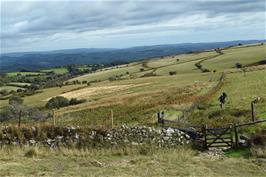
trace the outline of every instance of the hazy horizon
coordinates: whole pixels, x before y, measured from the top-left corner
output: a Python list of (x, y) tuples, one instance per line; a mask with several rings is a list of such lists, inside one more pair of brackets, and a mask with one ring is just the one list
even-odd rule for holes
[(50, 52), (63, 50), (67, 50), (84, 49), (115, 49), (113, 50), (125, 49), (138, 47), (142, 47), (157, 46), (169, 45), (188, 44), (198, 44), (203, 43), (201, 44), (208, 43), (219, 43), (226, 42), (243, 41), (265, 41), (265, 39), (251, 39), (247, 40), (243, 39), (238, 39), (240, 40), (226, 41), (221, 41), (205, 42), (195, 42), (173, 43), (156, 44), (150, 45), (131, 46), (122, 48), (95, 48), (91, 47), (85, 48), (87, 47), (75, 48), (63, 48), (51, 50), (37, 50), (21, 51), (12, 52), (0, 53), (0, 54), (4, 54), (19, 53), (26, 53), (37, 52), (35, 53), (42, 52)]

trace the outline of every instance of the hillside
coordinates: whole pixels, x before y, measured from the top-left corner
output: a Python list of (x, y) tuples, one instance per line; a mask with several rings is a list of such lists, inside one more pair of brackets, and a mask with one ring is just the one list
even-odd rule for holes
[[(236, 63), (240, 63), (243, 67), (258, 63), (259, 62), (265, 60), (265, 45), (258, 44), (246, 46), (239, 46), (223, 49), (221, 54), (215, 51), (196, 52), (198, 53), (175, 55), (157, 58), (153, 58), (143, 61), (101, 69), (93, 73), (87, 74), (73, 78), (67, 81), (68, 85), (42, 89), (40, 93), (24, 97), (24, 101), (25, 105), (43, 107), (50, 98), (60, 95), (67, 98), (88, 99), (85, 103), (60, 109), (56, 112), (63, 117), (57, 121), (67, 125), (102, 125), (109, 118), (111, 108), (114, 112), (115, 124), (119, 125), (123, 123), (138, 124), (152, 124), (157, 121), (155, 115), (158, 110), (166, 110), (167, 118), (173, 120), (177, 120), (182, 114), (183, 110), (188, 108), (199, 96), (203, 95), (213, 88), (218, 82), (222, 72), (226, 71), (242, 71), (236, 68)], [(234, 88), (229, 88), (227, 84), (221, 89), (227, 92), (230, 96), (229, 103), (242, 100), (244, 104), (249, 105), (251, 100), (257, 97), (265, 98), (265, 80), (264, 76), (265, 70), (255, 71), (251, 72), (247, 72), (247, 76), (243, 78), (245, 82), (252, 84), (245, 90), (240, 89), (238, 97), (232, 90), (242, 87), (242, 82), (234, 82)], [(265, 115), (264, 104), (259, 104), (258, 115)], [(7, 104), (8, 100), (0, 100), (1, 108)], [(237, 102), (227, 107), (231, 109), (236, 109)], [(228, 74), (226, 82), (231, 82), (232, 74)], [(217, 105), (216, 100), (220, 93), (217, 93), (212, 104)], [(242, 73), (238, 72), (234, 75), (241, 78)], [(258, 88), (259, 92), (253, 92), (252, 87)], [(254, 95), (245, 100), (244, 95), (251, 95)], [(197, 63), (201, 63), (202, 67), (198, 68)], [(242, 111), (249, 110), (248, 105)], [(197, 121), (191, 120), (191, 122), (199, 123)], [(79, 84), (72, 84), (75, 82), (79, 82)], [(244, 115), (248, 119), (248, 114)], [(203, 68), (208, 70), (204, 72)], [(216, 106), (213, 111), (217, 110)]]
[[(19, 125), (17, 116), (4, 120), (1, 116), (0, 141), (4, 145), (0, 149), (0, 175), (7, 176), (75, 176), (79, 175), (88, 176), (148, 176), (239, 176), (263, 176), (265, 172), (265, 159), (266, 155), (265, 136), (266, 124), (264, 123), (238, 128), (239, 139), (247, 137), (251, 144), (247, 146), (240, 143), (241, 147), (234, 146), (233, 150), (212, 148), (207, 151), (202, 151), (201, 130), (202, 126), (220, 129), (231, 125), (247, 123), (251, 121), (251, 112), (250, 105), (252, 101), (257, 100), (255, 106), (255, 120), (266, 120), (266, 67), (265, 63), (266, 51), (266, 44), (255, 44), (229, 47), (218, 50), (201, 51), (188, 54), (180, 54), (151, 58), (126, 64), (101, 68), (91, 72), (89, 65), (76, 65), (77, 70), (90, 70), (89, 73), (78, 74), (73, 77), (63, 77), (71, 75), (69, 70), (64, 67), (51, 68), (34, 72), (9, 72), (1, 79), (22, 79), (24, 82), (6, 82), (0, 89), (3, 94), (4, 90), (9, 95), (1, 96), (0, 105), (1, 115), (10, 114), (7, 110), (16, 110), (16, 106), (9, 103), (12, 96), (21, 94), (24, 101), (17, 109), (24, 111)], [(77, 104), (56, 108), (46, 107), (47, 102), (57, 96), (62, 96), (67, 99), (86, 100)], [(50, 82), (57, 82), (57, 78), (63, 78), (63, 84), (51, 87), (38, 88), (28, 95), (23, 91), (31, 89), (35, 83), (44, 78), (55, 79)], [(174, 121), (174, 125), (160, 125), (156, 116), (159, 111), (165, 111), (165, 121)], [(227, 96), (224, 106), (221, 110), (218, 99), (222, 92), (226, 92)], [(188, 133), (195, 130), (198, 134), (199, 139), (194, 139)], [(236, 142), (236, 133), (231, 131), (232, 142)], [(25, 82), (28, 78), (32, 83)], [(220, 144), (225, 142), (216, 142)]]
[(187, 53), (195, 51), (206, 50), (241, 44), (259, 43), (264, 41), (257, 41), (253, 40), (251, 41), (233, 41), (227, 42), (205, 43), (191, 43), (175, 44), (163, 45), (149, 46), (135, 47), (123, 49), (76, 49), (62, 50), (42, 52), (36, 52), (14, 53), (1, 54), (0, 58), (1, 68), (1, 72), (8, 71), (19, 71), (23, 69), (34, 71), (42, 69), (73, 64), (99, 64), (122, 63), (126, 63), (150, 58), (183, 53)]

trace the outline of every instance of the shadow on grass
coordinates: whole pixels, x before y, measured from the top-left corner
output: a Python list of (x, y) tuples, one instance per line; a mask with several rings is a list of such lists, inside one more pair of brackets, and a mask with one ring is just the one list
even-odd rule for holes
[(245, 147), (246, 148), (231, 149), (225, 152), (225, 156), (227, 157), (238, 158), (244, 157), (242, 158), (247, 158), (251, 157), (251, 153), (249, 148)]

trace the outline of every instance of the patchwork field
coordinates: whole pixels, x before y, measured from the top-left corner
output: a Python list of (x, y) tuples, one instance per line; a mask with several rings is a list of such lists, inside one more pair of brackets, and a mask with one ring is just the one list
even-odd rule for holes
[(77, 80), (81, 81), (85, 81), (85, 80), (89, 82), (92, 81), (104, 81), (111, 77), (122, 76), (136, 73), (141, 72), (140, 70), (142, 67), (145, 71), (145, 68), (141, 65), (143, 64), (136, 64), (136, 65), (125, 67), (116, 68), (112, 69), (113, 68), (108, 69), (104, 69), (100, 71), (98, 71), (94, 73), (85, 75), (71, 79), (70, 81)]
[[(265, 54), (265, 45), (254, 45), (250, 46), (242, 46), (234, 47), (222, 50), (222, 54), (215, 51), (205, 51), (197, 53), (168, 56), (136, 62), (129, 64), (100, 69), (94, 73), (87, 74), (74, 78), (68, 81), (73, 81), (77, 80), (91, 82), (90, 85), (84, 84), (69, 85), (60, 87), (54, 87), (40, 90), (43, 92), (30, 96), (23, 97), (25, 105), (43, 107), (49, 99), (55, 96), (63, 96), (67, 98), (87, 99), (87, 102), (78, 105), (70, 106), (57, 110), (58, 123), (68, 125), (102, 125), (109, 121), (111, 109), (115, 119), (115, 124), (119, 125), (123, 123), (142, 124), (154, 124), (156, 121), (156, 113), (160, 110), (164, 110), (168, 119), (175, 120), (182, 115), (182, 111), (187, 108), (201, 95), (206, 93), (216, 85), (223, 71), (239, 71), (234, 67), (237, 62), (241, 63), (243, 66), (264, 60)], [(202, 117), (196, 119), (192, 118), (191, 122), (198, 124), (204, 122), (215, 122), (214, 120), (202, 119), (220, 111), (217, 101), (219, 94), (224, 91), (229, 94), (226, 109), (240, 110), (248, 112), (250, 108), (250, 101), (256, 97), (265, 98), (265, 70), (260, 71), (247, 72), (245, 77), (241, 72), (231, 74), (227, 74), (225, 83), (221, 90), (211, 100), (209, 104), (204, 106), (204, 110), (195, 112), (195, 117)], [(256, 108), (258, 116), (265, 116), (264, 108), (265, 103), (259, 103)], [(53, 71), (59, 73), (65, 72), (65, 68), (55, 68), (44, 71)], [(197, 65), (199, 62), (203, 68), (207, 68), (212, 72), (203, 72)], [(6, 100), (0, 100), (0, 107), (4, 107), (9, 102)], [(246, 119), (250, 114), (246, 113), (243, 117)], [(171, 76), (170, 72), (175, 72)], [(116, 79), (109, 79), (112, 77)]]

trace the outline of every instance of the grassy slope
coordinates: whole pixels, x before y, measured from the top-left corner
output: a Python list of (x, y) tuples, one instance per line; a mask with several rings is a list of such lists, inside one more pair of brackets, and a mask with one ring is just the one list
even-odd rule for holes
[[(260, 71), (247, 72), (245, 75), (243, 73), (239, 73), (229, 74), (223, 90), (227, 92), (229, 97), (228, 96), (228, 101), (226, 107), (231, 108), (249, 110), (251, 101), (258, 97), (262, 98), (264, 100), (262, 103), (258, 103), (256, 106), (256, 110), (259, 116), (266, 113), (266, 80), (266, 70), (262, 70)], [(213, 98), (212, 102), (213, 104), (215, 100)]]
[(82, 150), (68, 149), (60, 149), (60, 151), (53, 151), (45, 149), (41, 149), (35, 150), (37, 156), (30, 157), (25, 157), (26, 152), (29, 152), (29, 148), (23, 149), (4, 149), (0, 150), (0, 175), (3, 176), (144, 176), (142, 177), (154, 176), (236, 176), (264, 176), (263, 167), (263, 163), (261, 166), (253, 162), (252, 159), (232, 158), (210, 158), (197, 155), (195, 151), (193, 151), (189, 148), (183, 147), (167, 149), (157, 149), (146, 147), (140, 147), (136, 148), (123, 148), (101, 149)]
[(225, 69), (236, 67), (235, 66), (236, 63), (239, 63), (243, 65), (251, 64), (262, 60), (265, 60), (266, 54), (266, 45), (261, 45), (259, 46), (245, 47), (237, 48), (233, 48), (225, 50), (223, 50), (224, 54), (214, 59), (207, 60), (202, 63), (205, 67), (211, 70), (217, 70), (222, 71)]
[(195, 63), (199, 62), (197, 61), (190, 61), (185, 63), (172, 65), (160, 68), (157, 71), (156, 69), (156, 74), (159, 75), (169, 75), (169, 71), (174, 71), (178, 74), (195, 73), (200, 73), (201, 71), (196, 68)]
[(98, 80), (102, 81), (106, 80), (110, 77), (124, 75), (126, 75), (126, 72), (129, 72), (129, 74), (136, 73), (136, 72), (140, 72), (140, 69), (143, 68), (141, 64), (137, 64), (137, 65), (126, 67), (117, 68), (111, 69), (104, 69), (103, 71), (99, 71), (94, 73), (85, 75), (75, 78), (71, 79), (70, 81), (76, 80), (85, 81), (83, 80), (91, 81)]
[[(114, 86), (139, 85), (122, 90), (118, 89), (107, 93), (103, 92), (96, 95), (82, 95), (81, 98), (86, 98), (91, 101), (82, 105), (73, 106), (69, 108), (64, 108), (59, 112), (75, 112), (68, 115), (64, 119), (64, 123), (69, 124), (81, 125), (88, 124), (97, 123), (97, 118), (102, 117), (102, 122), (110, 117), (110, 109), (113, 109), (116, 117), (116, 122), (120, 123), (127, 122), (126, 119), (130, 122), (137, 122), (141, 123), (154, 122), (155, 120), (154, 114), (161, 109), (166, 109), (168, 118), (175, 119), (180, 114), (182, 109), (190, 104), (194, 96), (204, 93), (210, 89), (216, 82), (220, 74), (218, 73), (201, 73), (195, 66), (195, 62), (199, 61), (207, 57), (213, 57), (217, 55), (217, 53), (212, 51), (211, 52), (207, 52), (183, 55), (179, 55), (172, 57), (165, 57), (162, 59), (156, 59), (145, 62), (145, 64), (136, 64), (121, 68), (102, 71), (72, 79), (86, 80), (105, 79), (113, 74), (124, 73), (132, 69), (137, 78), (133, 79), (129, 79), (129, 77), (124, 77), (127, 79), (110, 82), (102, 82), (94, 84), (90, 87), (84, 89), (84, 92), (92, 88)], [(143, 73), (151, 72), (153, 71), (162, 76), (138, 78), (143, 75)], [(177, 75), (169, 76), (169, 71), (174, 70), (172, 69), (178, 70)], [(176, 89), (187, 89), (184, 91), (176, 93)], [(148, 71), (141, 72), (138, 70), (143, 67)], [(180, 98), (177, 96), (186, 95), (190, 95), (185, 98)], [(168, 100), (172, 97), (172, 101)], [(138, 110), (146, 110), (144, 111), (136, 111)], [(188, 88), (194, 89), (193, 91)], [(177, 57), (179, 60), (177, 63)], [(148, 102), (150, 106), (147, 105)]]
[[(203, 52), (199, 53), (187, 54), (175, 55), (174, 57), (170, 56), (171, 57), (165, 57), (162, 59), (155, 59), (151, 60), (148, 62), (148, 66), (152, 68), (156, 68), (165, 66), (172, 65), (180, 64), (184, 62), (187, 62), (201, 59), (207, 57), (215, 56), (218, 54), (215, 52), (212, 51), (208, 52)], [(176, 60), (179, 59), (179, 61)]]
[[(195, 96), (203, 93), (210, 89), (217, 81), (208, 82), (212, 76), (204, 73), (205, 74), (191, 74), (171, 76), (164, 76), (150, 77), (126, 80), (121, 80), (113, 82), (97, 83), (96, 85), (84, 88), (84, 92), (91, 89), (98, 88), (98, 92), (102, 87), (117, 86), (131, 86), (122, 90), (116, 89), (109, 92), (106, 91), (101, 93), (101, 91), (95, 95), (81, 95), (81, 98), (87, 98), (89, 102), (79, 105), (60, 109), (60, 113), (74, 112), (66, 115), (63, 119), (59, 119), (65, 124), (69, 125), (73, 124), (81, 126), (86, 125), (100, 124), (109, 119), (110, 115), (110, 110), (113, 109), (115, 118), (115, 124), (126, 123), (134, 123), (143, 124), (155, 122), (155, 118), (154, 116), (156, 112), (161, 109), (167, 109), (176, 115), (185, 107), (191, 103)], [(72, 92), (74, 93), (83, 92), (80, 90)]]
[[(244, 76), (244, 73), (239, 72), (237, 73), (227, 74), (225, 84), (221, 90), (210, 100), (203, 110), (199, 110), (194, 113), (193, 120), (189, 120), (197, 124), (198, 123), (207, 123), (212, 125), (219, 124), (224, 124), (232, 122), (236, 122), (247, 121), (251, 120), (251, 111), (250, 104), (255, 98), (260, 97), (261, 101), (255, 105), (255, 111), (258, 118), (266, 118), (266, 83), (266, 70), (262, 70), (258, 71), (247, 72)], [(228, 96), (224, 109), (220, 109), (219, 105), (218, 98), (224, 90)]]
[[(211, 73), (202, 73), (195, 67), (195, 63), (199, 61), (217, 56), (215, 51), (206, 52), (182, 55), (177, 55), (173, 57), (165, 57), (162, 59), (153, 59), (140, 63), (132, 63), (128, 65), (123, 65), (116, 67), (111, 67), (100, 71), (71, 79), (74, 80), (85, 80), (89, 81), (98, 80), (105, 80), (101, 82), (95, 83), (81, 90), (75, 91), (70, 93), (84, 92), (96, 89), (96, 94), (91, 94), (78, 96), (77, 98), (86, 98), (90, 101), (84, 104), (61, 109), (64, 112), (78, 112), (72, 116), (76, 117), (81, 116), (81, 119), (90, 119), (93, 117), (88, 112), (92, 108), (94, 109), (98, 107), (97, 114), (109, 115), (110, 109), (113, 108), (122, 114), (123, 119), (126, 117), (139, 117), (144, 116), (147, 120), (155, 119), (150, 117), (159, 109), (164, 109), (171, 114), (171, 119), (175, 119), (180, 113), (180, 111), (190, 104), (194, 96), (204, 93), (210, 89), (216, 82), (221, 72)], [(243, 57), (247, 52), (253, 55), (247, 60), (250, 62), (256, 62), (261, 56), (261, 52), (262, 46), (254, 46), (252, 47), (239, 47), (223, 50), (225, 54), (212, 59), (205, 60), (203, 63), (204, 68), (210, 62), (218, 61), (215, 65), (231, 68), (235, 63), (235, 57), (228, 59), (223, 59), (233, 52), (234, 56)], [(43, 106), (48, 98), (58, 95), (76, 88), (81, 87), (81, 85), (75, 85), (73, 86), (65, 86), (61, 88), (57, 87), (48, 89), (44, 89), (44, 92), (33, 96), (25, 97), (25, 104), (32, 105)], [(111, 82), (107, 81), (108, 77), (115, 75), (123, 75), (125, 79)], [(147, 72), (153, 72), (163, 76), (149, 77), (140, 77)], [(230, 60), (233, 65), (224, 65), (224, 60)], [(169, 71), (177, 71), (177, 75), (169, 76)], [(111, 87), (118, 87), (118, 89), (110, 89), (100, 90), (104, 87)], [(4, 106), (8, 101), (0, 100), (0, 106)], [(140, 110), (148, 110), (140, 112), (136, 111), (132, 116), (132, 110)], [(146, 71), (140, 73), (140, 68), (145, 68)], [(193, 94), (191, 96), (179, 97), (187, 94)], [(228, 92), (232, 97), (237, 94)], [(187, 89), (187, 91), (180, 91), (177, 89)], [(131, 75), (126, 75), (127, 70)], [(151, 107), (146, 107), (148, 102)], [(260, 87), (264, 85), (259, 82)], [(114, 108), (113, 105), (120, 105)], [(233, 106), (238, 106), (235, 102)], [(80, 121), (77, 117), (76, 122)], [(126, 110), (121, 112), (120, 109)], [(243, 104), (247, 104), (241, 100)], [(134, 77), (129, 76), (134, 74)], [(150, 109), (153, 105), (153, 110)], [(79, 113), (80, 110), (84, 111)], [(122, 89), (119, 87), (125, 87)]]

